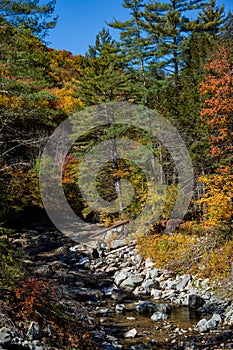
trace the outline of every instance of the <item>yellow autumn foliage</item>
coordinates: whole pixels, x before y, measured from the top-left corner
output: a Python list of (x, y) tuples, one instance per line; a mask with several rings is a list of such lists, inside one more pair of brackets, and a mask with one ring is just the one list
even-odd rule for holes
[(61, 110), (65, 113), (70, 114), (68, 113), (73, 113), (77, 110), (81, 108), (83, 104), (82, 103), (79, 98), (77, 98), (73, 95), (75, 95), (75, 91), (77, 88), (77, 81), (74, 79), (70, 80), (72, 81), (66, 82), (65, 82), (63, 87), (61, 88), (54, 88), (53, 91), (54, 95), (58, 97), (56, 104), (57, 109)]
[(22, 98), (18, 96), (5, 94), (0, 94), (0, 103), (4, 108), (11, 109), (18, 109), (23, 107), (24, 102)]
[(197, 203), (203, 207), (203, 213), (202, 224), (205, 229), (210, 229), (208, 228), (214, 227), (222, 223), (228, 223), (231, 221), (233, 214), (233, 207), (232, 203), (233, 193), (233, 175), (221, 174), (215, 174), (213, 175), (203, 176), (199, 178), (199, 182), (203, 182), (205, 186), (205, 192), (203, 197)]
[(195, 234), (186, 234), (178, 232), (172, 235), (166, 234), (155, 234), (149, 237), (138, 239), (138, 249), (140, 254), (145, 258), (150, 257), (155, 264), (155, 267), (160, 268), (167, 269), (176, 273), (190, 273), (199, 277), (215, 279), (231, 278), (231, 265), (233, 261), (233, 240), (231, 239), (223, 242), (214, 235), (206, 235), (201, 237)]

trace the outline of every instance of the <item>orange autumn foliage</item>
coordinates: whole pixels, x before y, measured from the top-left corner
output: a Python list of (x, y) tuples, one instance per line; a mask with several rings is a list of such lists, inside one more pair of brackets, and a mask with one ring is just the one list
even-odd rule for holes
[(233, 203), (232, 201), (233, 195), (232, 154), (233, 146), (233, 56), (232, 48), (228, 47), (220, 47), (218, 51), (211, 56), (205, 67), (207, 71), (205, 78), (200, 87), (201, 94), (205, 97), (202, 110), (201, 115), (210, 127), (210, 154), (216, 159), (218, 168), (217, 173), (200, 177), (199, 181), (204, 183), (205, 187), (204, 197), (197, 202), (202, 206), (203, 212), (202, 224), (205, 229), (209, 230), (224, 224), (230, 225), (233, 217)]
[(210, 151), (212, 156), (218, 158), (222, 163), (223, 159), (227, 160), (226, 165), (231, 157), (233, 146), (233, 119), (232, 121), (233, 113), (233, 55), (232, 48), (228, 47), (220, 47), (220, 49), (210, 58), (205, 67), (207, 73), (204, 80), (200, 86), (200, 92), (205, 97), (202, 110), (201, 115), (206, 121), (210, 128), (211, 135), (210, 140)]
[(79, 78), (82, 76), (83, 68), (83, 62), (85, 58), (79, 55), (74, 55), (70, 52), (65, 50), (50, 50), (50, 64), (51, 70), (50, 74), (56, 83), (56, 87), (50, 89), (57, 98), (56, 103), (56, 108), (62, 111), (66, 114), (73, 113), (81, 108), (82, 104), (79, 98), (76, 97)]

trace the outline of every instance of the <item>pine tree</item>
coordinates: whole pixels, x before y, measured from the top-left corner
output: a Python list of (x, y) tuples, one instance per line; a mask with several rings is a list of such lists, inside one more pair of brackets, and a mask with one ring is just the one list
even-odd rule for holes
[(94, 105), (98, 103), (108, 102), (119, 99), (127, 99), (127, 95), (125, 92), (125, 88), (127, 80), (127, 75), (124, 70), (124, 66), (118, 56), (118, 49), (116, 43), (112, 38), (107, 29), (103, 28), (101, 32), (96, 37), (96, 41), (94, 46), (89, 46), (89, 50), (86, 54), (86, 60), (84, 63), (83, 77), (79, 79), (77, 90), (77, 95), (85, 106)]
[(229, 12), (227, 16), (224, 24), (221, 31), (220, 35), (220, 39), (221, 39), (225, 42), (229, 42), (229, 45), (231, 45), (233, 38), (233, 16), (232, 12)]
[(193, 23), (195, 22), (188, 17), (189, 11), (200, 9), (204, 4), (203, 0), (190, 1), (178, 0), (169, 0), (168, 2), (164, 3), (153, 1), (148, 4), (145, 8), (145, 15), (147, 23), (147, 31), (154, 46), (154, 61), (156, 65), (165, 69), (167, 75), (173, 75), (175, 83), (177, 83), (181, 67), (182, 55), (184, 45), (189, 34), (193, 28)]
[(46, 35), (48, 30), (55, 27), (57, 21), (57, 17), (52, 18), (56, 3), (56, 0), (50, 0), (41, 4), (40, 5), (40, 0), (0, 0), (0, 17), (5, 18), (8, 23), (13, 26), (19, 28), (24, 29), (28, 29), (34, 34), (43, 39)]
[(138, 103), (142, 103), (145, 105), (152, 105), (152, 100), (154, 100), (154, 96), (158, 96), (158, 90), (163, 86), (164, 80), (163, 75), (159, 69), (151, 71), (151, 43), (145, 30), (145, 18), (144, 14), (145, 2), (142, 0), (123, 0), (123, 7), (129, 11), (130, 19), (122, 22), (115, 19), (108, 25), (120, 31), (120, 40), (119, 45), (121, 58), (127, 65), (127, 69), (130, 74), (130, 79), (128, 83), (128, 90), (132, 96), (131, 100)]
[[(210, 167), (212, 163), (208, 154), (208, 129), (200, 117), (201, 99), (199, 89), (199, 85), (203, 77), (203, 67), (210, 51), (215, 45), (224, 20), (223, 8), (218, 9), (213, 1), (210, 1), (209, 5), (200, 10), (196, 18), (190, 20), (185, 13), (194, 6), (191, 2), (189, 6), (182, 1), (176, 1), (172, 4), (176, 6), (177, 20), (177, 25), (174, 24), (174, 38), (169, 33), (169, 29), (173, 28), (170, 20), (175, 17), (168, 18), (169, 13), (173, 13), (169, 7), (171, 4), (152, 3), (147, 9), (152, 11), (151, 20), (151, 24), (155, 31), (150, 33), (152, 36), (158, 33), (155, 38), (159, 44), (155, 55), (161, 55), (160, 60), (161, 65), (167, 73), (168, 86), (164, 94), (164, 103), (160, 112), (164, 114), (179, 130), (188, 147), (197, 172), (201, 173), (205, 171)], [(203, 2), (197, 2), (196, 6), (201, 6)], [(174, 45), (174, 39), (178, 45)]]
[(146, 85), (146, 62), (149, 58), (148, 45), (147, 41), (145, 37), (144, 26), (144, 14), (143, 16), (144, 0), (124, 0), (122, 6), (128, 10), (131, 17), (128, 21), (121, 22), (115, 19), (109, 24), (111, 27), (120, 30), (120, 41), (121, 54), (131, 69), (135, 68), (142, 76), (142, 81), (144, 88)]
[(0, 107), (1, 151), (1, 159), (9, 164), (26, 163), (31, 167), (34, 163), (35, 159), (40, 153), (49, 131), (56, 124), (56, 120), (58, 113), (53, 106), (53, 102), (55, 98), (49, 90), (49, 86), (53, 84), (53, 80), (49, 73), (50, 71), (50, 61), (49, 52), (45, 45), (37, 38), (27, 32), (19, 30), (10, 26), (3, 18), (0, 22), (1, 53), (0, 58), (1, 67), (0, 100)]
[(222, 26), (226, 21), (226, 17), (224, 13), (224, 5), (223, 5), (219, 8), (216, 4), (216, 0), (210, 0), (205, 7), (204, 6), (200, 12), (199, 11), (198, 17), (196, 21), (194, 21), (193, 29), (196, 31), (200, 31), (211, 34), (218, 34)]

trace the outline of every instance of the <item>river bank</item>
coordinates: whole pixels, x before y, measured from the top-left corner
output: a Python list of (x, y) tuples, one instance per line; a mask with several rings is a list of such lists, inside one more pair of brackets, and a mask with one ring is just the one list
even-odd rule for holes
[[(55, 288), (58, 297), (55, 302), (66, 307), (67, 318), (76, 315), (79, 320), (85, 323), (91, 343), (90, 348), (111, 350), (120, 349), (227, 349), (233, 348), (233, 306), (231, 300), (220, 299), (216, 295), (209, 280), (197, 278), (188, 274), (178, 275), (173, 272), (155, 268), (153, 263), (148, 259), (144, 260), (137, 252), (137, 247), (134, 241), (127, 242), (122, 239), (112, 241), (104, 251), (100, 250), (95, 241), (84, 244), (78, 244), (54, 230), (39, 228), (35, 230), (21, 230), (10, 237), (13, 248), (23, 250), (23, 257), (28, 277), (49, 282)], [(5, 315), (2, 304), (0, 324), (0, 349), (33, 349), (38, 350), (57, 349), (51, 340), (55, 334), (52, 324), (44, 318), (21, 320), (13, 320)], [(74, 345), (65, 348), (79, 349)]]

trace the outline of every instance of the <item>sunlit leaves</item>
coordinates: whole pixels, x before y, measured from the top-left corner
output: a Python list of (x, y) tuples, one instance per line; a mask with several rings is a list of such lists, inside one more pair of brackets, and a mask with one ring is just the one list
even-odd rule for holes
[(232, 160), (232, 152), (233, 148), (232, 144), (233, 140), (233, 125), (232, 121), (233, 113), (233, 77), (232, 73), (233, 69), (233, 57), (231, 47), (220, 47), (218, 51), (211, 57), (205, 67), (207, 72), (204, 80), (201, 84), (201, 93), (204, 97), (203, 108), (201, 114), (202, 116), (210, 127), (211, 139), (210, 138), (211, 155), (217, 158), (222, 165), (227, 166)]
[(204, 227), (208, 228), (213, 227), (219, 224), (224, 223), (229, 223), (233, 216), (233, 179), (233, 175), (225, 174), (217, 174), (213, 175), (209, 175), (200, 177), (199, 180), (205, 184), (205, 192), (204, 197), (199, 200), (199, 204), (202, 205), (204, 214), (202, 220)]

